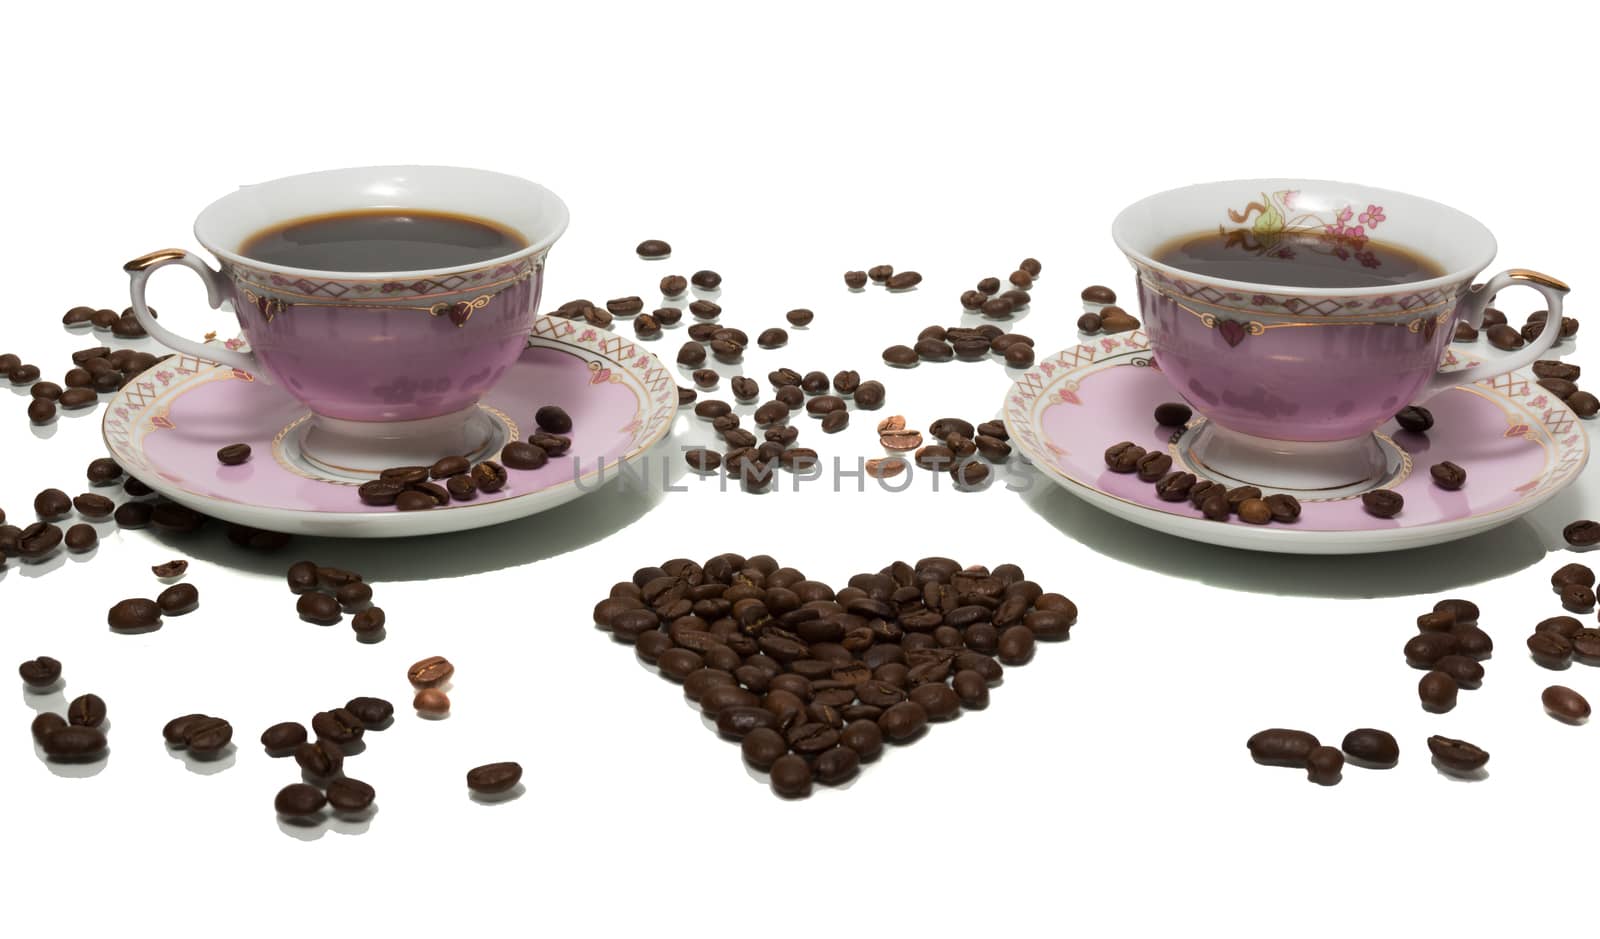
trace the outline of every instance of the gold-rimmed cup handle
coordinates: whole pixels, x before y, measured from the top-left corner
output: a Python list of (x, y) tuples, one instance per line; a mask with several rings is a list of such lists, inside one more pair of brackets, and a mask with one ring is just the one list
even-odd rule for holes
[(227, 283), (223, 274), (205, 263), (202, 259), (181, 249), (163, 249), (136, 258), (123, 265), (130, 277), (131, 307), (140, 325), (161, 343), (173, 349), (200, 359), (212, 361), (257, 374), (259, 369), (254, 355), (228, 349), (220, 343), (204, 343), (186, 339), (163, 326), (151, 315), (145, 300), (146, 282), (155, 271), (172, 264), (178, 264), (193, 270), (205, 284), (208, 302), (211, 308), (220, 309), (227, 298)]
[(1543, 295), (1547, 303), (1548, 316), (1541, 332), (1523, 348), (1502, 356), (1495, 356), (1481, 366), (1448, 373), (1441, 372), (1434, 375), (1415, 399), (1419, 404), (1448, 389), (1521, 369), (1544, 357), (1559, 338), (1562, 324), (1563, 301), (1570, 288), (1560, 280), (1531, 270), (1516, 268), (1500, 272), (1461, 301), (1467, 307), (1460, 318), (1475, 328), (1481, 327), (1485, 309), (1492, 298), (1507, 287), (1522, 286), (1532, 288)]

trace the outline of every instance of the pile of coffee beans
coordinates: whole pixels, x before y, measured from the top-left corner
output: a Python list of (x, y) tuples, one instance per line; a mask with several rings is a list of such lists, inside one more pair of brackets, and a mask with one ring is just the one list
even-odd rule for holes
[(954, 360), (977, 361), (995, 358), (1013, 368), (1027, 368), (1034, 360), (1033, 339), (1019, 333), (1007, 333), (994, 324), (981, 324), (975, 327), (930, 325), (919, 333), (914, 345), (896, 345), (886, 348), (881, 355), (886, 365), (899, 368), (912, 368), (923, 362), (944, 362)]
[(1020, 262), (1017, 269), (1008, 276), (1007, 281), (1012, 287), (1004, 290), (1000, 279), (992, 276), (985, 277), (978, 281), (974, 288), (963, 292), (959, 299), (961, 307), (969, 313), (978, 313), (989, 319), (1004, 320), (1012, 318), (1015, 314), (1031, 305), (1031, 296), (1029, 292), (1043, 267), (1038, 260), (1030, 257)]
[(1532, 369), (1541, 387), (1558, 397), (1581, 418), (1592, 419), (1600, 412), (1600, 399), (1591, 393), (1579, 389), (1577, 383), (1581, 373), (1580, 366), (1555, 360), (1538, 360), (1533, 364)]
[[(1600, 629), (1584, 626), (1581, 621), (1570, 615), (1558, 615), (1541, 620), (1527, 640), (1527, 648), (1535, 664), (1554, 670), (1566, 669), (1574, 662), (1590, 666), (1600, 666)], [(1559, 597), (1562, 607), (1572, 614), (1591, 614), (1596, 606), (1595, 584), (1596, 576), (1593, 570), (1583, 564), (1569, 563), (1556, 570), (1550, 578), (1551, 587)]]
[[(107, 715), (107, 705), (98, 695), (84, 693), (69, 702), (64, 714), (46, 710), (39, 711), (32, 721), (31, 732), (34, 740), (49, 761), (64, 763), (94, 762), (105, 755), (109, 744), (104, 731)], [(48, 694), (61, 688), (63, 667), (60, 661), (46, 655), (21, 663), (18, 670), (29, 694)]]
[(1423, 709), (1435, 713), (1445, 713), (1455, 708), (1459, 691), (1480, 688), (1486, 671), (1481, 663), (1493, 654), (1493, 640), (1479, 625), (1480, 609), (1471, 601), (1459, 598), (1448, 598), (1437, 602), (1430, 611), (1419, 615), (1416, 620), (1416, 633), (1405, 642), (1403, 653), (1407, 665), (1425, 672), (1418, 684), (1418, 697)]
[(683, 557), (640, 569), (594, 606), (594, 622), (618, 641), (634, 645), (639, 658), (682, 687), (726, 739), (739, 741), (749, 766), (767, 773), (774, 792), (790, 799), (810, 794), (814, 783), (841, 785), (882, 752), (885, 740), (906, 744), (921, 738), (927, 725), (955, 718), (964, 710), (987, 707), (990, 687), (1001, 679), (1004, 666), (1021, 666), (1033, 657), (1036, 641), (1066, 640), (1077, 617), (1076, 604), (1061, 594), (1046, 593), (1015, 565), (965, 567), (948, 558), (928, 557), (913, 565), (898, 561), (874, 573), (858, 573), (839, 591), (767, 556), (726, 553), (700, 564)]
[(536, 412), (537, 431), (526, 441), (512, 441), (502, 448), (499, 461), (485, 460), (474, 465), (465, 457), (457, 455), (443, 457), (430, 466), (401, 466), (382, 470), (378, 478), (358, 486), (357, 493), (363, 504), (376, 506), (392, 506), (399, 511), (420, 511), (476, 499), (479, 494), (500, 491), (507, 483), (506, 467), (522, 470), (540, 469), (553, 457), (564, 455), (571, 446), (572, 419), (563, 408), (545, 405)]
[(867, 461), (866, 472), (870, 477), (882, 479), (897, 476), (908, 468), (906, 459), (898, 454), (915, 451), (911, 461), (923, 470), (949, 473), (959, 491), (973, 491), (984, 487), (992, 474), (992, 466), (1004, 465), (1012, 452), (1007, 431), (1002, 420), (992, 420), (974, 424), (961, 418), (947, 417), (936, 420), (928, 427), (928, 438), (935, 442), (925, 445), (922, 432), (908, 426), (903, 416), (895, 415), (878, 422), (879, 443), (891, 456)]
[[(149, 352), (126, 349), (113, 350), (106, 346), (95, 346), (72, 353), (71, 364), (59, 382), (41, 380), (41, 371), (38, 366), (26, 363), (13, 353), (0, 354), (0, 374), (8, 378), (12, 385), (29, 387), (28, 418), (35, 425), (47, 424), (56, 419), (59, 410), (77, 410), (92, 407), (99, 403), (99, 395), (116, 391), (156, 364), (160, 357)], [(67, 326), (90, 325), (108, 330), (123, 338), (135, 338), (146, 335), (128, 309), (120, 318), (114, 311), (75, 307), (63, 320)], [(112, 324), (101, 327), (101, 321)]]
[(1253, 760), (1262, 765), (1305, 769), (1309, 781), (1329, 787), (1341, 781), (1345, 763), (1371, 769), (1388, 769), (1397, 765), (1400, 753), (1397, 741), (1389, 732), (1372, 728), (1359, 728), (1346, 734), (1339, 748), (1323, 745), (1309, 732), (1294, 729), (1270, 728), (1251, 735), (1246, 744)]
[[(1507, 317), (1503, 312), (1491, 307), (1484, 311), (1481, 327), (1476, 329), (1466, 322), (1458, 322), (1452, 341), (1466, 343), (1475, 342), (1482, 335), (1497, 349), (1508, 351), (1517, 349), (1534, 340), (1542, 331), (1549, 317), (1548, 310), (1534, 312), (1529, 315), (1520, 329), (1509, 325)], [(1579, 329), (1579, 321), (1575, 318), (1563, 316), (1556, 345), (1564, 343), (1576, 335)]]
[(386, 617), (383, 609), (372, 604), (373, 590), (360, 574), (343, 568), (317, 565), (314, 561), (302, 560), (291, 565), (286, 572), (286, 580), (291, 592), (297, 595), (296, 610), (301, 619), (319, 625), (334, 625), (340, 621), (343, 613), (352, 613), (351, 625), (357, 640), (364, 643), (380, 643), (386, 636)]
[[(392, 724), (393, 705), (379, 697), (355, 697), (341, 707), (315, 713), (310, 722), (314, 740), (304, 726), (295, 721), (277, 723), (263, 731), (260, 741), (269, 758), (294, 757), (304, 781), (286, 786), (275, 795), (274, 808), (281, 819), (296, 825), (314, 825), (323, 821), (323, 809), (328, 806), (337, 817), (354, 820), (370, 816), (376, 794), (373, 786), (344, 774), (345, 757), (362, 752), (367, 731), (380, 732)], [(178, 718), (174, 725), (189, 719)]]
[[(1231, 488), (1182, 470), (1176, 470), (1171, 456), (1161, 451), (1150, 451), (1131, 441), (1121, 441), (1107, 448), (1103, 459), (1111, 471), (1123, 474), (1135, 474), (1140, 480), (1151, 484), (1162, 501), (1178, 503), (1186, 501), (1204, 517), (1211, 520), (1225, 522), (1235, 517), (1244, 522), (1257, 525), (1294, 523), (1300, 517), (1302, 508), (1298, 500), (1288, 493), (1266, 494), (1256, 486), (1244, 485)], [(1183, 428), (1193, 415), (1190, 407), (1180, 402), (1165, 402), (1154, 408), (1153, 419), (1159, 427)]]
[(874, 284), (884, 287), (891, 292), (901, 292), (913, 289), (922, 281), (922, 275), (914, 271), (904, 271), (896, 272), (892, 265), (876, 265), (864, 271), (852, 270), (844, 274), (845, 283), (850, 290), (857, 291), (864, 288), (869, 280)]
[(1116, 304), (1116, 294), (1111, 288), (1101, 285), (1090, 285), (1082, 290), (1080, 296), (1083, 302), (1085, 311), (1078, 319), (1077, 326), (1080, 333), (1084, 335), (1112, 334), (1137, 330), (1141, 325), (1138, 319)]

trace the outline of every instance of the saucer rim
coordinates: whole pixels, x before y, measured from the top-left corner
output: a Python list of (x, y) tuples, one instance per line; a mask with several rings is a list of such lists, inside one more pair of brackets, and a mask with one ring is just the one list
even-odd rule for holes
[[(1197, 542), (1232, 548), (1286, 554), (1361, 554), (1405, 550), (1462, 539), (1499, 526), (1534, 511), (1574, 483), (1587, 465), (1591, 451), (1587, 428), (1564, 401), (1552, 399), (1551, 408), (1568, 412), (1581, 439), (1582, 456), (1575, 470), (1551, 484), (1545, 492), (1497, 510), (1465, 518), (1402, 527), (1361, 530), (1297, 529), (1290, 525), (1246, 526), (1165, 512), (1107, 492), (1065, 474), (1024, 435), (1017, 433), (1009, 403), (1013, 395), (1025, 392), (1034, 398), (1063, 378), (1114, 365), (1115, 360), (1141, 355), (1155, 356), (1148, 344), (1141, 348), (1131, 348), (1092, 358), (1089, 362), (1037, 386), (1025, 384), (1026, 377), (1037, 373), (1036, 365), (1011, 384), (1002, 403), (1002, 419), (1016, 447), (1033, 467), (1060, 487), (1101, 510), (1145, 528)], [(1482, 380), (1445, 391), (1461, 390), (1502, 397)], [(1092, 344), (1082, 343), (1041, 358), (1040, 362), (1053, 361), (1075, 349), (1096, 350)], [(1538, 383), (1529, 367), (1509, 373), (1517, 379)], [(1539, 421), (1548, 434), (1547, 422)]]

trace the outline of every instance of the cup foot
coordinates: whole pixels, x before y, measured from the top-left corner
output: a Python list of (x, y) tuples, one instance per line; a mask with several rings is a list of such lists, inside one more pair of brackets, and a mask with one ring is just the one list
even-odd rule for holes
[(280, 457), (305, 474), (337, 481), (364, 482), (375, 478), (386, 468), (415, 465), (428, 466), (444, 456), (460, 455), (475, 463), (493, 456), (518, 433), (507, 417), (479, 404), (461, 411), (422, 420), (387, 422), (348, 421), (312, 414), (285, 429), (279, 445)]
[(1198, 476), (1229, 487), (1253, 485), (1268, 493), (1283, 492), (1302, 500), (1324, 501), (1347, 498), (1395, 483), (1409, 471), (1409, 459), (1387, 438), (1372, 432), (1349, 440), (1309, 442), (1271, 440), (1232, 431), (1202, 419), (1183, 431), (1175, 444), (1179, 460)]

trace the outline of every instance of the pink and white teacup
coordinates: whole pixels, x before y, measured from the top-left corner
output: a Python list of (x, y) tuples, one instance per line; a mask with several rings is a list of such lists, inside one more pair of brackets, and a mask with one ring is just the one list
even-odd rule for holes
[[(297, 442), (305, 457), (328, 472), (359, 478), (390, 466), (429, 461), (448, 454), (479, 456), (498, 446), (499, 425), (477, 407), (480, 398), (521, 354), (536, 316), (547, 253), (568, 225), (568, 209), (555, 194), (533, 182), (490, 171), (442, 166), (381, 166), (341, 169), (292, 176), (242, 188), (213, 202), (195, 219), (194, 237), (219, 260), (220, 270), (181, 248), (157, 251), (129, 262), (131, 305), (140, 323), (156, 339), (181, 353), (227, 365), (278, 384), (313, 413)], [(437, 269), (360, 272), (298, 269), (254, 260), (240, 250), (256, 234), (297, 219), (368, 209), (423, 210), (487, 219), (519, 235), (525, 246), (511, 253), (469, 265)], [(212, 308), (231, 303), (250, 351), (182, 338), (153, 318), (145, 302), (146, 281), (155, 271), (172, 264), (187, 266), (203, 279)]]
[[(1416, 196), (1354, 184), (1298, 179), (1260, 179), (1201, 184), (1152, 195), (1124, 209), (1113, 223), (1113, 238), (1136, 270), (1140, 306), (1157, 365), (1171, 384), (1207, 421), (1179, 441), (1189, 465), (1219, 481), (1311, 495), (1340, 495), (1381, 484), (1393, 471), (1393, 448), (1385, 448), (1373, 432), (1401, 409), (1449, 388), (1527, 366), (1547, 353), (1559, 336), (1566, 284), (1533, 271), (1511, 268), (1476, 286), (1472, 282), (1497, 253), (1495, 239), (1482, 224), (1458, 210)], [(1220, 279), (1163, 263), (1158, 256), (1174, 239), (1214, 231), (1243, 251), (1271, 252), (1296, 235), (1318, 234), (1332, 252), (1348, 252), (1350, 264), (1363, 264), (1363, 249), (1373, 238), (1431, 260), (1445, 273), (1422, 280), (1368, 287), (1300, 288)], [(1550, 314), (1544, 329), (1522, 348), (1466, 370), (1442, 373), (1439, 366), (1459, 320), (1480, 327), (1486, 306), (1499, 291), (1519, 284), (1542, 293)]]

